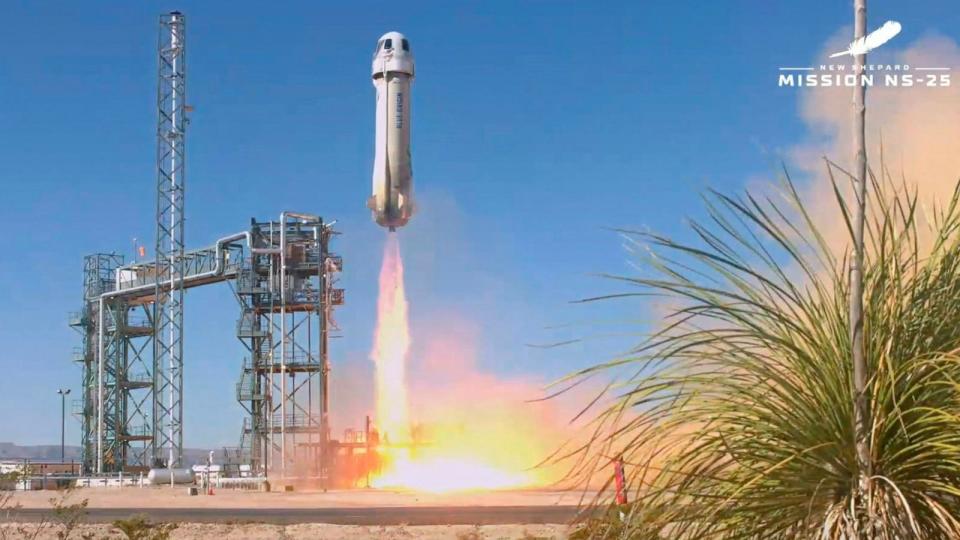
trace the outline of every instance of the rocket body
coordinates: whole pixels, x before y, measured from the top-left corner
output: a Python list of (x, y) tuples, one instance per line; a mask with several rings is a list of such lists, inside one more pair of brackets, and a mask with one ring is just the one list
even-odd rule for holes
[(372, 195), (367, 202), (377, 224), (392, 229), (406, 225), (414, 211), (412, 195), (413, 179), (410, 146), (410, 92), (414, 76), (414, 58), (408, 41), (402, 34), (391, 32), (381, 37), (377, 45), (372, 64), (372, 81), (376, 91), (376, 118), (375, 155), (372, 179)]

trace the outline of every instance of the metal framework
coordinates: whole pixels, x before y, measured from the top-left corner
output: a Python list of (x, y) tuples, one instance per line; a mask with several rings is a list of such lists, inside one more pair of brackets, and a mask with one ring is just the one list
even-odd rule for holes
[(160, 17), (158, 91), (156, 245), (156, 269), (154, 315), (152, 410), (153, 465), (158, 466), (177, 467), (181, 465), (183, 444), (183, 403), (182, 399), (183, 377), (183, 314), (184, 238), (185, 146), (186, 110), (185, 19), (180, 12), (172, 12)]
[(284, 212), (278, 222), (252, 223), (251, 238), (255, 249), (249, 265), (240, 273), (234, 290), (241, 309), (236, 334), (248, 350), (237, 387), (237, 399), (250, 415), (243, 428), (240, 450), (233, 454), (250, 463), (253, 473), (297, 477), (328, 478), (326, 452), (329, 443), (328, 352), (329, 328), (336, 328), (332, 316), (332, 308), (343, 303), (343, 290), (334, 287), (343, 260), (329, 251), (329, 242), (335, 232), (317, 216)]
[(103, 473), (146, 469), (150, 462), (149, 405), (152, 385), (150, 356), (153, 328), (150, 309), (135, 298), (117, 294), (118, 283), (128, 271), (123, 269), (123, 256), (112, 253), (101, 253), (84, 257), (84, 310), (71, 316), (70, 324), (83, 334), (83, 346), (74, 350), (74, 360), (82, 364), (83, 371), (82, 398), (74, 402), (73, 411), (81, 420), (82, 467), (85, 471)]
[(81, 451), (82, 469), (87, 472), (96, 471), (101, 448), (99, 443), (102, 432), (99, 421), (100, 404), (103, 400), (100, 384), (101, 378), (99, 346), (100, 296), (104, 293), (112, 290), (115, 271), (123, 264), (123, 256), (112, 253), (98, 253), (84, 257), (83, 298), (84, 302), (83, 311), (70, 314), (70, 326), (79, 331), (82, 336), (82, 346), (74, 349), (74, 361), (82, 366), (82, 380), (81, 399), (73, 401), (72, 412), (81, 418)]
[(329, 242), (337, 233), (318, 216), (284, 211), (278, 221), (252, 222), (250, 230), (219, 239), (214, 245), (188, 252), (184, 247), (185, 126), (185, 18), (177, 11), (160, 17), (158, 100), (155, 260), (125, 264), (122, 255), (101, 252), (84, 258), (83, 312), (71, 314), (70, 325), (83, 334), (82, 346), (74, 350), (74, 358), (83, 368), (82, 398), (72, 408), (82, 421), (83, 474), (106, 474), (143, 471), (152, 467), (183, 467), (183, 304), (185, 288), (229, 281), (242, 308), (236, 334), (249, 351), (237, 389), (237, 399), (249, 413), (243, 425), (240, 447), (224, 453), (237, 465), (246, 464), (254, 474), (328, 478), (327, 461), (330, 446), (328, 381), (329, 375), (328, 341), (334, 307), (343, 303), (343, 290), (333, 287), (343, 262), (329, 251)]
[(253, 474), (327, 478), (324, 452), (329, 443), (328, 354), (329, 329), (334, 327), (332, 308), (343, 303), (343, 290), (333, 287), (343, 262), (328, 249), (335, 230), (316, 216), (284, 212), (279, 221), (253, 222), (250, 230), (221, 238), (212, 246), (186, 252), (179, 262), (184, 274), (174, 283), (160, 281), (156, 260), (124, 265), (121, 255), (97, 254), (85, 257), (84, 311), (71, 316), (71, 324), (83, 333), (83, 347), (75, 352), (75, 360), (83, 364), (83, 398), (73, 409), (82, 419), (83, 472), (99, 474), (142, 471), (157, 465), (150, 406), (153, 374), (147, 351), (151, 350), (155, 326), (152, 316), (159, 286), (162, 293), (229, 281), (242, 307), (236, 333), (248, 350), (236, 396), (249, 414), (244, 420), (240, 447), (232, 453), (234, 464), (248, 464)]

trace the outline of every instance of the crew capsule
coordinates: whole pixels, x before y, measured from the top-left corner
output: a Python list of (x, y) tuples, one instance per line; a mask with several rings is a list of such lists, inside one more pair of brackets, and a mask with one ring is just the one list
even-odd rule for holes
[(378, 40), (372, 63), (372, 81), (376, 91), (376, 143), (372, 182), (372, 194), (367, 203), (377, 224), (392, 229), (406, 225), (415, 210), (412, 195), (413, 182), (410, 143), (410, 129), (411, 107), (410, 91), (415, 73), (414, 56), (408, 38), (397, 32), (388, 32)]

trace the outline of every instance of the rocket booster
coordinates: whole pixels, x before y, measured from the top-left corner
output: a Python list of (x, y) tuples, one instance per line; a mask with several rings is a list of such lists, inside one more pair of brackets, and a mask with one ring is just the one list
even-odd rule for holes
[(410, 90), (414, 77), (414, 57), (408, 40), (399, 32), (390, 32), (379, 38), (372, 62), (372, 79), (376, 92), (376, 144), (372, 183), (372, 194), (367, 203), (376, 222), (392, 231), (408, 222), (414, 211), (412, 196), (412, 170), (410, 148)]

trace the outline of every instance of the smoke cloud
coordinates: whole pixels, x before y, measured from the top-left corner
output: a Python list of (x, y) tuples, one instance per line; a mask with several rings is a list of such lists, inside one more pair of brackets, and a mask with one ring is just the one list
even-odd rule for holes
[[(896, 87), (874, 86), (867, 89), (867, 138), (868, 166), (879, 176), (881, 163), (894, 179), (916, 189), (922, 203), (929, 205), (950, 196), (960, 175), (960, 50), (955, 41), (941, 36), (925, 36), (897, 50), (894, 41), (868, 56), (868, 64), (907, 65), (911, 67), (950, 67), (953, 79), (950, 87)], [(848, 246), (849, 240), (835, 201), (822, 157), (827, 157), (848, 171), (852, 170), (852, 88), (805, 88), (800, 101), (800, 116), (809, 128), (807, 139), (788, 150), (786, 157), (791, 171), (799, 171), (812, 179), (806, 189), (808, 205), (831, 246), (842, 249)], [(826, 58), (826, 53), (849, 40), (850, 30), (843, 30), (826, 44), (817, 58)]]

